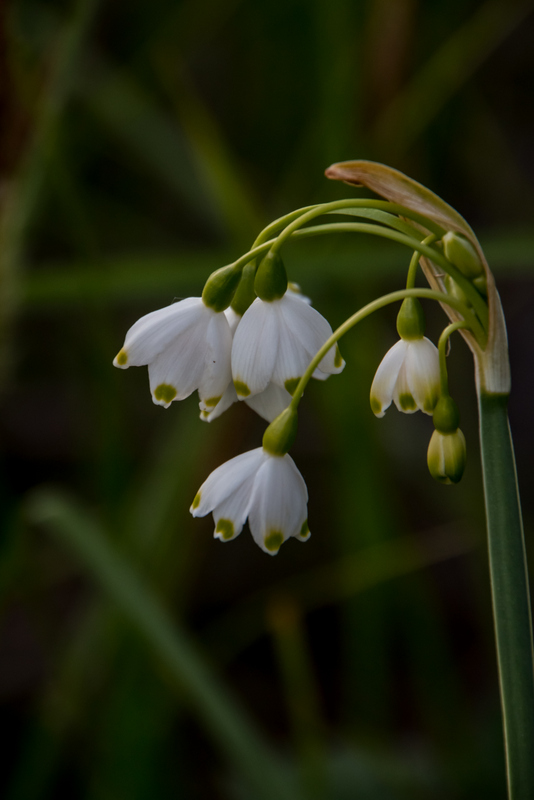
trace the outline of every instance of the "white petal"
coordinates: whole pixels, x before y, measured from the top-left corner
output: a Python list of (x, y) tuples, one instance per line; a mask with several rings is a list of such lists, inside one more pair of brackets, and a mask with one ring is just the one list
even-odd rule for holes
[(393, 393), (393, 400), (398, 410), (408, 414), (415, 413), (418, 409), (416, 400), (413, 396), (410, 383), (408, 379), (407, 360), (407, 353), (400, 368)]
[(406, 354), (407, 347), (407, 343), (401, 339), (388, 351), (382, 360), (377, 370), (371, 387), (370, 396), (371, 407), (374, 414), (378, 417), (383, 417), (385, 412), (392, 402), (396, 382)]
[[(166, 307), (147, 314), (140, 318), (127, 332), (123, 348), (114, 361), (115, 366), (119, 366), (125, 368), (129, 366), (139, 366), (149, 364), (155, 357), (161, 353), (181, 334), (189, 328), (196, 325), (198, 321), (205, 313), (210, 311), (204, 304), (201, 298), (194, 297), (185, 299)], [(120, 357), (123, 353), (127, 359), (125, 363)]]
[(278, 347), (278, 351), (272, 375), (272, 380), (281, 387), (285, 387), (293, 392), (299, 379), (304, 373), (313, 357), (313, 353), (308, 352), (282, 319), (282, 323), (279, 332)]
[(287, 291), (290, 295), (294, 296), (298, 299), (310, 305), (312, 303), (311, 299), (303, 294), (301, 288), (299, 284), (293, 282), (289, 282)]
[(213, 511), (213, 516), (215, 524), (214, 537), (224, 541), (229, 541), (235, 538), (239, 535), (248, 516), (252, 494), (252, 487), (254, 479), (253, 473), (225, 500), (218, 505)]
[(229, 306), (224, 312), (231, 331), (232, 335), (234, 334), (237, 327), (242, 318), (242, 316), (238, 314)]
[[(308, 364), (311, 359), (333, 333), (331, 327), (325, 318), (314, 308), (304, 303), (293, 293), (286, 293), (281, 301), (281, 311), (285, 324), (308, 355)], [(322, 373), (332, 374), (341, 372), (344, 366), (343, 360), (339, 356), (335, 345), (320, 362), (319, 368)]]
[(252, 491), (252, 486), (257, 472), (267, 456), (261, 447), (239, 455), (220, 466), (212, 472), (200, 488), (190, 509), (191, 514), (195, 517), (204, 516), (220, 506), (226, 501), (245, 484), (250, 484), (250, 495)]
[(431, 341), (425, 337), (409, 343), (405, 361), (406, 370), (409, 387), (417, 405), (424, 412), (431, 415), (439, 396), (440, 386), (439, 351)]
[(283, 388), (272, 382), (270, 382), (264, 391), (245, 399), (246, 404), (250, 407), (265, 420), (271, 422), (288, 406), (292, 399), (290, 394)]
[[(278, 334), (279, 322), (277, 310), (280, 301), (265, 302), (257, 298), (247, 310), (237, 327), (234, 336), (231, 361), (233, 378), (238, 390), (238, 396), (243, 397), (253, 395), (264, 390), (271, 379), (278, 348)], [(248, 389), (249, 395), (239, 389)]]
[(217, 398), (221, 398), (231, 381), (231, 359), (232, 337), (225, 313), (215, 313), (211, 319), (205, 332), (205, 338), (207, 349), (201, 381), (198, 387), (200, 399), (209, 405), (213, 405), (213, 401)]
[(274, 555), (285, 540), (291, 536), (297, 536), (301, 533), (307, 517), (307, 489), (303, 479), (290, 456), (286, 454), (282, 457), (268, 456), (255, 475), (253, 492), (249, 512), (249, 526), (254, 539), (264, 552)]
[(204, 325), (197, 325), (180, 336), (178, 342), (174, 341), (159, 355), (149, 365), (149, 371), (150, 387), (154, 402), (168, 407), (172, 400), (180, 400), (186, 398), (199, 386), (205, 367), (205, 363), (208, 351), (208, 347), (205, 337)]
[(210, 422), (222, 415), (232, 404), (238, 400), (236, 392), (232, 382), (230, 383), (218, 403), (214, 406), (207, 405), (202, 399), (199, 403), (200, 413), (200, 417), (203, 421)]

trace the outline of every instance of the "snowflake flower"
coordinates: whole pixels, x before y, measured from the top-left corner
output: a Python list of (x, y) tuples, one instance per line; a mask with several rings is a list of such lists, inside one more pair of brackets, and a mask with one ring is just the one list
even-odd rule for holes
[(370, 400), (373, 413), (378, 417), (382, 417), (393, 401), (400, 412), (412, 413), (419, 409), (431, 415), (439, 397), (440, 385), (440, 375), (438, 350), (432, 342), (425, 337), (414, 339), (401, 339), (385, 355), (377, 370), (371, 387)]
[(265, 553), (275, 555), (284, 541), (291, 537), (304, 541), (310, 537), (307, 521), (307, 505), (308, 495), (305, 483), (292, 458), (287, 454), (282, 456), (272, 455), (261, 447), (231, 459), (213, 471), (200, 488), (189, 511), (195, 517), (204, 516), (212, 512), (215, 523), (214, 537), (226, 542), (239, 535), (247, 518), (253, 538)]
[[(234, 384), (239, 400), (261, 393), (272, 382), (292, 393), (314, 355), (332, 334), (332, 329), (322, 315), (292, 292), (286, 292), (281, 298), (269, 302), (257, 298), (246, 311), (235, 332), (232, 350), (232, 369)], [(344, 362), (337, 347), (333, 347), (324, 357), (312, 377), (324, 380), (331, 374), (342, 372)]]
[(214, 310), (205, 305), (201, 297), (188, 298), (143, 316), (127, 332), (123, 347), (113, 361), (114, 366), (125, 369), (131, 366), (148, 365), (151, 392), (154, 403), (168, 407), (173, 400), (182, 400), (198, 389), (201, 400), (207, 408), (216, 406), (231, 381), (230, 359), (232, 340), (230, 328), (225, 314)]

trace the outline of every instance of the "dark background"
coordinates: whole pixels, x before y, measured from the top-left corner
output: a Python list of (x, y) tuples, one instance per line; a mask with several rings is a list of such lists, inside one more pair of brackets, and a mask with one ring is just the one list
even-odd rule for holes
[[(362, 324), (342, 342), (345, 373), (306, 390), (293, 455), (308, 484), (311, 539), (305, 546), (290, 540), (273, 560), (257, 549), (247, 530), (232, 544), (212, 540), (212, 519), (192, 520), (187, 509), (199, 485), (217, 464), (260, 444), (264, 423), (241, 404), (210, 425), (200, 423), (195, 396), (165, 411), (150, 401), (146, 369), (119, 372), (110, 366), (129, 326), (141, 315), (187, 295), (198, 295), (209, 272), (237, 258), (270, 220), (300, 206), (358, 194), (356, 189), (326, 181), (323, 170), (334, 161), (363, 158), (385, 162), (430, 187), (465, 216), (478, 234), (499, 285), (509, 329), (513, 384), (510, 412), (523, 497), (528, 548), (532, 551), (532, 304), (534, 296), (533, 2), (440, 0), (185, 0), (48, 2), (5, 2), (0, 13), (0, 206), (1, 457), (0, 676), (4, 762), (0, 790), (7, 800), (58, 798), (259, 798), (207, 725), (184, 685), (129, 606), (119, 603), (126, 569), (152, 595), (246, 713), (305, 785), (308, 797), (452, 800), (505, 797), (504, 768), (487, 564), (472, 359), (461, 339), (454, 340), (449, 362), (451, 389), (459, 404), (469, 449), (466, 474), (457, 488), (434, 484), (425, 466), (431, 419), (389, 412), (377, 421), (369, 409), (368, 392), (377, 364), (396, 339), (392, 307)], [(287, 246), (287, 271), (334, 327), (368, 300), (403, 286), (410, 253), (378, 240), (336, 235)], [(445, 319), (441, 311), (426, 306), (429, 333), (436, 342)]]

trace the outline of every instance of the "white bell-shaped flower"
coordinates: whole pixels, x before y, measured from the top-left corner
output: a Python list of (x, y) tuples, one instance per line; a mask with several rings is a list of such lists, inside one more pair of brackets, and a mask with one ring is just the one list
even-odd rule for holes
[(432, 342), (425, 337), (415, 339), (401, 339), (385, 355), (377, 370), (371, 387), (370, 398), (371, 408), (376, 417), (383, 417), (392, 400), (400, 412), (412, 413), (419, 409), (431, 415), (439, 396), (440, 386), (439, 351)]
[[(289, 404), (292, 397), (286, 389), (270, 382), (263, 391), (244, 400), (259, 416), (269, 422), (273, 421)], [(238, 397), (234, 385), (230, 383), (218, 403), (214, 406), (210, 406), (201, 400), (199, 404), (200, 410), (200, 418), (204, 421), (210, 422), (222, 415), (232, 404), (238, 401)], [(230, 307), (224, 311), (232, 334), (233, 336), (242, 317)], [(309, 299), (291, 289), (287, 289), (303, 302), (310, 303)]]
[(232, 334), (225, 314), (209, 308), (202, 298), (188, 298), (143, 316), (127, 332), (123, 347), (114, 360), (114, 366), (125, 369), (131, 366), (148, 365), (151, 392), (154, 403), (168, 407), (173, 400), (182, 400), (198, 389), (201, 400), (207, 407), (215, 407), (231, 382), (230, 360), (232, 341)]
[[(232, 350), (232, 371), (235, 389), (240, 400), (264, 391), (271, 382), (292, 393), (313, 357), (331, 335), (333, 330), (322, 315), (292, 292), (286, 292), (280, 299), (265, 301), (257, 298), (246, 311), (235, 332)], [(324, 380), (331, 374), (342, 372), (344, 362), (336, 345), (324, 357), (312, 376)]]
[(226, 542), (239, 535), (247, 518), (254, 541), (267, 553), (273, 555), (277, 553), (282, 543), (292, 536), (304, 542), (310, 535), (307, 522), (307, 505), (308, 495), (305, 483), (292, 458), (287, 454), (280, 456), (272, 455), (261, 447), (231, 459), (213, 471), (200, 488), (190, 509), (191, 514), (196, 517), (204, 516), (212, 512), (215, 523), (214, 537)]

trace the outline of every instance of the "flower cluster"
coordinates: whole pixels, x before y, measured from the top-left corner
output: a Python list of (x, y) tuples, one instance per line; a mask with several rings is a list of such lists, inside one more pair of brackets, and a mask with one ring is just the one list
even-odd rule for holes
[[(198, 391), (201, 419), (209, 422), (221, 415), (234, 402), (242, 400), (267, 421), (272, 422), (289, 406), (295, 389), (314, 356), (333, 333), (330, 325), (294, 287), (287, 288), (280, 295), (267, 299), (258, 295), (241, 316), (231, 306), (221, 310), (206, 288), (202, 297), (185, 299), (141, 317), (127, 332), (124, 345), (112, 363), (121, 369), (148, 364), (150, 388), (154, 403), (165, 407)], [(309, 538), (306, 509), (308, 496), (304, 481), (290, 456), (274, 443), (234, 458), (214, 471), (199, 490), (191, 508), (193, 516), (203, 516), (213, 511), (216, 538), (226, 542), (239, 534), (247, 518), (253, 538), (266, 553), (275, 554), (286, 539), (293, 537), (303, 541)], [(344, 362), (336, 345), (326, 353), (312, 374), (321, 381), (344, 369)], [(269, 287), (264, 274), (259, 293), (265, 295)]]
[[(303, 541), (310, 537), (307, 521), (307, 489), (288, 451), (296, 435), (296, 408), (309, 377), (323, 380), (343, 370), (344, 364), (337, 345), (338, 337), (350, 327), (345, 324), (333, 337), (331, 326), (294, 285), (290, 286), (279, 252), (280, 238), (257, 267), (254, 258), (241, 268), (242, 259), (211, 274), (200, 297), (189, 298), (143, 316), (127, 332), (124, 345), (112, 363), (119, 368), (147, 365), (153, 402), (165, 407), (198, 391), (201, 420), (211, 422), (237, 401), (243, 401), (270, 423), (263, 438), (263, 446), (228, 461), (213, 472), (202, 485), (191, 506), (193, 516), (214, 515), (216, 538), (226, 542), (238, 536), (247, 520), (254, 540), (266, 553), (275, 554), (285, 540), (292, 537)], [(392, 402), (405, 414), (420, 410), (432, 416), (435, 428), (426, 457), (431, 474), (441, 483), (458, 482), (465, 466), (465, 440), (458, 426), (459, 415), (448, 393), (444, 350), (451, 332), (465, 326), (462, 320), (454, 322), (442, 333), (438, 348), (426, 337), (423, 311), (411, 288), (420, 253), (416, 248), (410, 266), (405, 297), (397, 318), (398, 341), (385, 355), (372, 382), (370, 400), (373, 413), (382, 418)], [(442, 244), (448, 256), (458, 264), (455, 281), (485, 279), (476, 255), (453, 233), (445, 235)], [(456, 297), (455, 303), (470, 313), (468, 306)]]
[[(262, 417), (271, 422), (289, 403), (292, 394), (311, 359), (332, 333), (329, 323), (295, 291), (288, 290), (281, 299), (269, 302), (257, 298), (242, 317), (229, 308), (220, 313), (209, 307), (202, 298), (188, 298), (143, 316), (127, 332), (123, 347), (113, 361), (114, 366), (125, 369), (131, 366), (148, 365), (150, 388), (154, 403), (167, 407), (175, 400), (183, 400), (198, 389), (201, 418), (207, 421), (215, 419), (235, 401), (244, 400)], [(343, 369), (345, 363), (335, 347), (323, 359), (312, 376), (322, 380)]]

